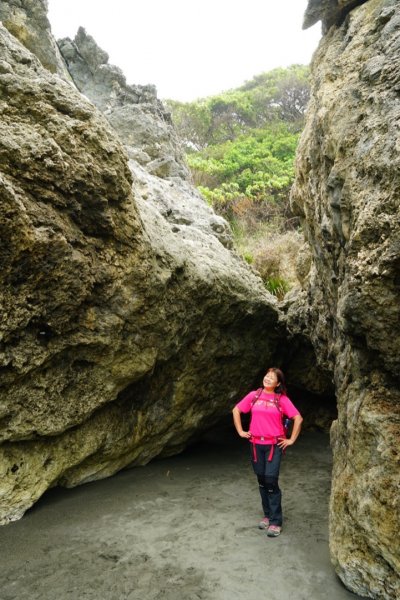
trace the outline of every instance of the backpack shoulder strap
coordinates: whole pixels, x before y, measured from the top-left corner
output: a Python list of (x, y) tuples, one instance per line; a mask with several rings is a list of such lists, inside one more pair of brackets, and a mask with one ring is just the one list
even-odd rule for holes
[(251, 407), (252, 409), (255, 403), (259, 398), (260, 397), (263, 390), (263, 388), (259, 388), (256, 392), (256, 393), (251, 403)]
[(274, 402), (276, 406), (281, 414), (282, 418), (283, 417), (283, 413), (280, 400), (281, 396), (281, 394), (274, 394)]

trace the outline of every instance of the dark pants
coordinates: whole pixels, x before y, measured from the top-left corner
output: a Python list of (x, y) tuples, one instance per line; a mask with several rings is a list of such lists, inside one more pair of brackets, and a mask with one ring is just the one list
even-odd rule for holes
[(269, 463), (268, 459), (271, 449), (271, 445), (265, 445), (255, 444), (257, 461), (254, 460), (253, 449), (253, 445), (251, 445), (252, 457), (252, 466), (258, 480), (264, 516), (268, 518), (271, 525), (282, 525), (281, 491), (278, 484), (279, 472), (282, 454), (282, 450), (275, 444), (272, 459)]

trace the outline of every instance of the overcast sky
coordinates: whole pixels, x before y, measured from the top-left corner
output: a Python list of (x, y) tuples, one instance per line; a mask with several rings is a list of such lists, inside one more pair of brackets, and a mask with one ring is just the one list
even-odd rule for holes
[(74, 37), (79, 26), (83, 27), (109, 55), (109, 62), (122, 68), (129, 84), (156, 84), (159, 97), (187, 101), (236, 87), (258, 74), (276, 67), (294, 64), (308, 64), (320, 38), (320, 23), (306, 31), (302, 31), (302, 22), (307, 0), (48, 0), (50, 20), (54, 37)]

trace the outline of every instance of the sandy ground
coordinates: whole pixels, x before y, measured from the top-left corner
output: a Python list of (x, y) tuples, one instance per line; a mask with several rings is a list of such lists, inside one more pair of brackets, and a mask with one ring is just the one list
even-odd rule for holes
[(331, 462), (328, 435), (306, 432), (287, 453), (282, 464), (280, 483), (283, 492), (284, 528), (280, 537), (272, 539), (256, 527), (261, 514), (257, 483), (249, 463), (248, 442), (226, 432), (217, 442), (213, 436), (177, 457), (156, 461), (147, 466), (122, 472), (111, 478), (69, 490), (52, 489), (18, 522), (0, 528), (1, 600), (233, 600), (309, 600), (358, 598), (343, 587), (329, 564), (327, 517)]

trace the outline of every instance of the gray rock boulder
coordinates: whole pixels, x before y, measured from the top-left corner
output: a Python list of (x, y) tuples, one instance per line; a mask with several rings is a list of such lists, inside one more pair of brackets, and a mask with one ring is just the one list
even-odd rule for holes
[(290, 329), (310, 338), (321, 366), (334, 374), (338, 405), (338, 418), (331, 431), (334, 461), (330, 516), (330, 550), (337, 573), (348, 588), (362, 596), (387, 600), (400, 597), (400, 566), (396, 534), (400, 529), (399, 485), (400, 393), (400, 321), (399, 317), (400, 247), (400, 136), (399, 72), (400, 7), (399, 2), (372, 0), (351, 10), (342, 24), (330, 28), (314, 56), (312, 68), (312, 94), (306, 125), (297, 154), (297, 176), (292, 195), (293, 208), (301, 215), (311, 254), (311, 265), (307, 275), (304, 260), (300, 267), (304, 290), (286, 305)]
[(56, 73), (66, 81), (71, 82), (70, 76), (51, 32), (50, 24), (47, 17), (47, 0), (1, 0), (0, 5), (0, 20), (7, 29), (40, 60), (43, 66), (51, 72)]
[(80, 91), (86, 96), (103, 112), (122, 140), (130, 157), (146, 167), (149, 172), (162, 178), (175, 177), (191, 179), (181, 146), (171, 120), (171, 115), (157, 97), (155, 86), (128, 85), (122, 71), (114, 65), (108, 65), (108, 54), (100, 49), (93, 38), (85, 32), (84, 28), (79, 28), (74, 40), (67, 38), (59, 40), (58, 44), (73, 80)]
[(322, 21), (322, 27), (324, 33), (333, 25), (340, 25), (344, 20), (347, 14), (356, 7), (365, 3), (368, 0), (308, 0), (308, 4), (304, 16), (303, 28), (305, 29), (315, 24), (319, 21)]
[[(127, 466), (146, 464), (152, 457), (177, 453), (194, 437), (220, 419), (270, 362), (282, 333), (276, 304), (259, 279), (229, 247), (231, 243), (225, 222), (216, 217), (184, 180), (160, 179), (131, 158), (131, 170), (122, 144), (103, 115), (73, 87), (51, 73), (4, 28), (0, 27), (0, 86), (2, 101), (0, 120), (0, 236), (1, 284), (0, 367), (2, 379), (0, 398), (0, 523), (18, 519), (48, 488), (57, 485), (72, 486), (110, 475)], [(174, 207), (183, 185), (188, 185), (180, 214)]]

